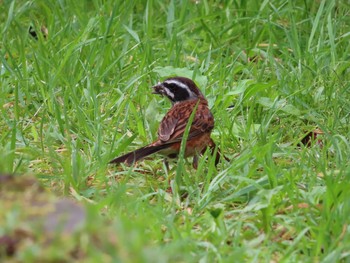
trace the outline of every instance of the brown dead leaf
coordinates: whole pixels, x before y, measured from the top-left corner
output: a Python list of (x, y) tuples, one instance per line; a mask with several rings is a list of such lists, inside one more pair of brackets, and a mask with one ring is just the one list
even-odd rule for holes
[[(36, 30), (33, 26), (30, 26), (28, 30), (29, 34), (35, 39), (37, 40), (39, 39), (38, 34)], [(44, 38), (45, 40), (48, 36), (48, 29), (44, 26), (42, 25), (40, 29), (40, 31), (42, 35)]]
[(309, 132), (302, 138), (300, 143), (298, 144), (301, 145), (301, 144), (309, 148), (313, 145), (317, 145), (321, 147), (323, 147), (323, 142), (320, 135), (324, 134), (325, 133), (321, 130), (317, 128)]

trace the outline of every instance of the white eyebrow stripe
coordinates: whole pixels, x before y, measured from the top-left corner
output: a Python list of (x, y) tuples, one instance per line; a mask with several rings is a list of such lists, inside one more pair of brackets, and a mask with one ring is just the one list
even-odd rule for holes
[(186, 84), (183, 83), (176, 80), (172, 80), (174, 79), (171, 80), (167, 80), (163, 83), (168, 84), (174, 84), (186, 90), (188, 93), (190, 97), (195, 97), (195, 96)]

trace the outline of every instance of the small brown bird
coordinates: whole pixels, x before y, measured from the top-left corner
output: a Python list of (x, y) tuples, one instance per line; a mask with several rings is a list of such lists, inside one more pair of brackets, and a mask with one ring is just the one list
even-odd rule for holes
[[(193, 118), (187, 139), (184, 157), (194, 156), (193, 161), (193, 167), (197, 169), (198, 159), (198, 155), (203, 154), (208, 147), (214, 152), (216, 146), (210, 136), (211, 132), (214, 127), (214, 119), (212, 114), (209, 109), (207, 100), (196, 85), (192, 80), (184, 77), (173, 77), (167, 79), (163, 82), (153, 86), (154, 94), (158, 94), (166, 97), (172, 102), (172, 107), (164, 117), (161, 122), (158, 131), (158, 139), (154, 142), (146, 146), (113, 159), (110, 163), (118, 164), (123, 162), (129, 165), (142, 159), (147, 156), (157, 152), (170, 158), (176, 158), (180, 151), (181, 142), (183, 138), (186, 126), (194, 109), (196, 108), (196, 112)], [(220, 158), (219, 149), (216, 156), (216, 165)]]

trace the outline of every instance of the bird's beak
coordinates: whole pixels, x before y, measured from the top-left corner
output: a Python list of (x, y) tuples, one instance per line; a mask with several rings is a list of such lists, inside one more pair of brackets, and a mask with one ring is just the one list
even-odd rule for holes
[(152, 87), (153, 88), (153, 92), (152, 92), (153, 94), (164, 95), (164, 88), (162, 84), (162, 83), (159, 82), (158, 84)]

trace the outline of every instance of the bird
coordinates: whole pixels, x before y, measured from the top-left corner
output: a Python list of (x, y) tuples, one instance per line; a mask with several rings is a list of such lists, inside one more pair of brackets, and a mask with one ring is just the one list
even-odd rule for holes
[[(153, 86), (153, 94), (160, 95), (169, 99), (172, 105), (170, 109), (163, 118), (160, 123), (158, 130), (158, 139), (150, 144), (131, 152), (129, 152), (110, 161), (113, 164), (125, 163), (129, 166), (156, 152), (169, 158), (176, 158), (179, 154), (187, 123), (189, 122), (192, 112), (195, 111), (189, 131), (184, 152), (184, 158), (193, 156), (193, 167), (197, 170), (198, 162), (198, 157), (202, 154), (209, 148), (214, 156), (216, 151), (215, 165), (217, 165), (220, 159), (220, 150), (216, 149), (216, 145), (211, 138), (211, 133), (214, 127), (214, 118), (209, 108), (207, 100), (194, 81), (188, 78), (179, 76), (167, 78), (167, 79)], [(224, 156), (227, 161), (228, 159)]]

